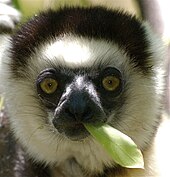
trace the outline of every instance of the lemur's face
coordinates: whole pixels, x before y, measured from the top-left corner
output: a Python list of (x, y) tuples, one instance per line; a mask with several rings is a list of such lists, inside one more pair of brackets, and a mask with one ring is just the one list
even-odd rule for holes
[[(126, 59), (114, 46), (103, 41), (102, 42), (85, 39), (81, 39), (78, 37), (69, 37), (67, 36), (45, 45), (45, 47), (41, 48), (39, 54), (45, 62), (50, 62), (52, 64), (44, 63), (42, 67), (36, 70), (40, 72), (34, 75), (35, 85), (40, 102), (40, 104), (44, 106), (47, 112), (51, 112), (49, 120), (59, 133), (71, 140), (81, 140), (85, 138), (89, 135), (82, 123), (89, 123), (93, 124), (98, 123), (107, 123), (111, 122), (112, 118), (116, 119), (125, 101), (124, 97), (125, 97), (124, 89), (125, 79), (124, 73), (119, 62), (116, 66), (115, 61), (111, 61), (111, 57)], [(58, 52), (54, 50), (59, 49)], [(31, 65), (36, 65), (32, 63)]]
[(146, 25), (127, 15), (117, 12), (108, 11), (101, 8), (95, 8), (93, 9), (67, 9), (56, 12), (48, 12), (34, 18), (20, 30), (11, 40), (11, 46), (4, 63), (5, 71), (3, 79), (6, 86), (6, 91), (7, 103), (10, 116), (11, 125), (17, 137), (28, 150), (30, 154), (40, 160), (48, 162), (59, 162), (71, 157), (73, 157), (86, 168), (87, 167), (92, 170), (102, 169), (104, 165), (111, 165), (113, 162), (103, 150), (89, 134), (82, 123), (105, 123), (109, 124), (130, 136), (141, 149), (144, 149), (149, 142), (156, 128), (158, 121), (157, 117), (159, 104), (158, 105), (160, 89), (158, 73), (159, 67), (158, 62), (159, 58), (152, 42), (153, 38)]

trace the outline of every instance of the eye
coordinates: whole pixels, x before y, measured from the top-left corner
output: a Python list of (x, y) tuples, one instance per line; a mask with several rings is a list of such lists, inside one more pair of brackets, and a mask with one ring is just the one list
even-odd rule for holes
[(103, 78), (102, 83), (103, 86), (105, 90), (109, 91), (113, 91), (117, 89), (119, 87), (120, 83), (120, 79), (115, 76), (109, 75), (111, 76), (107, 76)]
[(58, 83), (55, 79), (51, 78), (46, 78), (42, 80), (40, 84), (40, 87), (44, 93), (49, 94), (51, 94), (55, 92), (58, 86)]

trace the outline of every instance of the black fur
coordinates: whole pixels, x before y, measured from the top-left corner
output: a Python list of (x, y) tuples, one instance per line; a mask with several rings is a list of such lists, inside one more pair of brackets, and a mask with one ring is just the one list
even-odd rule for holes
[(88, 38), (101, 39), (112, 42), (118, 44), (121, 49), (122, 47), (134, 64), (144, 72), (149, 72), (151, 66), (149, 65), (148, 58), (152, 55), (148, 51), (149, 46), (149, 42), (146, 38), (145, 30), (140, 21), (136, 19), (136, 18), (118, 11), (107, 10), (101, 7), (95, 7), (91, 8), (64, 8), (60, 10), (56, 11), (49, 10), (37, 16), (35, 16), (27, 23), (13, 36), (12, 41), (12, 45), (11, 49), (13, 61), (12, 66), (13, 74), (17, 77), (17, 71), (26, 65), (28, 61), (28, 57), (33, 53), (34, 53), (36, 48), (47, 40), (66, 34), (74, 34)]

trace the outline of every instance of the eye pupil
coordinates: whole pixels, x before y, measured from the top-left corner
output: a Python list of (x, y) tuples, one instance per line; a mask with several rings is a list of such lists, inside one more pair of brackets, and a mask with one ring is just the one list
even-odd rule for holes
[(109, 79), (108, 84), (112, 85), (114, 83), (110, 80)]
[(52, 83), (48, 83), (48, 87), (51, 88), (52, 87)]

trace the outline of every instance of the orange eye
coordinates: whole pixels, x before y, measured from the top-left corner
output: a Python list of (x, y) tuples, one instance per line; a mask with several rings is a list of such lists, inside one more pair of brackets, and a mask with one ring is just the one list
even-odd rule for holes
[(58, 86), (58, 82), (54, 79), (50, 78), (45, 78), (40, 84), (40, 86), (44, 93), (45, 92), (47, 94), (51, 94), (55, 92)]
[(114, 76), (106, 76), (102, 81), (103, 87), (108, 91), (112, 91), (116, 90), (116, 89), (120, 84), (120, 79)]

